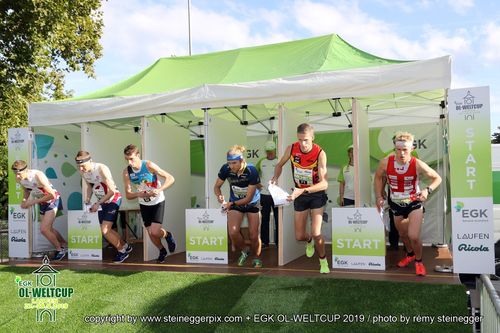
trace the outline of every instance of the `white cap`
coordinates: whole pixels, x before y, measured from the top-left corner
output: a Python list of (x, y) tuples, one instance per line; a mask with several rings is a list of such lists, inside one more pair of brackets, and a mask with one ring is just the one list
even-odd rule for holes
[(355, 146), (351, 145), (347, 147), (347, 151), (350, 151), (348, 150), (355, 148), (353, 147)]
[(265, 143), (265, 151), (272, 151), (276, 149), (276, 145), (273, 141), (269, 141)]

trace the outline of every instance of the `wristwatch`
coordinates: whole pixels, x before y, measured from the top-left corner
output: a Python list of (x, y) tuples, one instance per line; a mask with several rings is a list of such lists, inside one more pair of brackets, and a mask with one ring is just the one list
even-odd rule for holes
[(304, 189), (303, 193), (309, 194), (310, 192), (306, 189)]
[(426, 189), (427, 189), (428, 193), (428, 194), (432, 194), (433, 190), (432, 188), (428, 186)]

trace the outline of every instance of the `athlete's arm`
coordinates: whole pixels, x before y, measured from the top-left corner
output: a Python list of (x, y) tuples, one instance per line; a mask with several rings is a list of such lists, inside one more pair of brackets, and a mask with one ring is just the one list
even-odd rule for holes
[(30, 195), (31, 191), (31, 190), (24, 187), (23, 188), (23, 199), (20, 206), (21, 206), (21, 208), (25, 209), (29, 208), (29, 205), (27, 205), (28, 199)]
[(115, 195), (117, 191), (116, 186), (116, 185), (112, 179), (112, 176), (110, 171), (108, 167), (105, 165), (100, 164), (100, 167), (98, 171), (103, 181), (103, 182), (107, 187), (107, 192), (105, 196), (100, 199), (97, 203), (97, 204), (101, 205), (105, 203)]
[(291, 153), (292, 145), (289, 145), (286, 149), (283, 155), (278, 162), (275, 167), (274, 174), (270, 181), (271, 183), (276, 184), (282, 172), (283, 165), (289, 160)]
[(149, 195), (144, 192), (133, 192), (128, 172), (128, 168), (125, 168), (122, 174), (124, 183), (125, 191), (125, 197), (129, 200), (130, 200), (142, 197), (147, 197), (151, 196)]
[(29, 200), (30, 204), (28, 205), (32, 205), (41, 203), (49, 201), (55, 198), (56, 196), (55, 190), (53, 189), (48, 180), (48, 179), (45, 174), (40, 171), (38, 171), (35, 175), (35, 180), (36, 180), (39, 187), (42, 187), (46, 194), (41, 198), (37, 199)]
[(151, 161), (147, 161), (146, 166), (151, 173), (156, 174), (164, 179), (164, 181), (161, 187), (157, 189), (153, 189), (151, 192), (154, 196), (167, 189), (174, 184), (175, 180), (175, 178), (170, 174), (166, 171), (162, 169), (157, 165)]
[(86, 184), (84, 192), (85, 192), (84, 194), (85, 200), (85, 204), (89, 205), (92, 195), (92, 186), (88, 181), (84, 180)]
[[(433, 192), (439, 186), (442, 180), (438, 173), (427, 165), (426, 163), (418, 159), (416, 159), (417, 164), (416, 165), (418, 174), (426, 176), (427, 178), (431, 180), (431, 182), (428, 186)], [(423, 189), (419, 194), (419, 200), (422, 201), (426, 201), (429, 194), (429, 192), (428, 188)]]
[(374, 189), (376, 197), (376, 205), (379, 211), (383, 208), (384, 201), (386, 197), (385, 188), (384, 190), (385, 184), (385, 180), (384, 180), (386, 173), (388, 158), (386, 157), (379, 162), (379, 165), (375, 173), (374, 180)]
[(224, 196), (222, 195), (221, 188), (225, 181), (219, 178), (217, 178), (217, 179), (214, 186), (214, 194), (215, 194), (218, 201), (218, 202), (222, 204), (224, 201)]

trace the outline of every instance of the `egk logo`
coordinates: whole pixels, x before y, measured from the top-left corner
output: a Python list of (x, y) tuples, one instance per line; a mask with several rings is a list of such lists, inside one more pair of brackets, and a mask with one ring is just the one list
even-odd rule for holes
[(10, 213), (13, 219), (15, 220), (26, 219), (26, 212), (16, 212), (14, 208), (11, 208), (10, 211)]
[(456, 212), (460, 212), (463, 219), (464, 218), (488, 218), (488, 217), (487, 213), (486, 215), (487, 209), (464, 209), (464, 203), (459, 201), (454, 208), (456, 209)]

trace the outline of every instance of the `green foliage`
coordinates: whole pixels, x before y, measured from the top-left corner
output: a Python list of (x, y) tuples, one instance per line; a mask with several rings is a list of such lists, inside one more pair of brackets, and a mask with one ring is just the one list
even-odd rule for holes
[(94, 62), (101, 56), (102, 48), (99, 42), (102, 32), (103, 24), (100, 0), (62, 0), (58, 1), (48, 0), (0, 0), (0, 219), (6, 215), (7, 171), (7, 128), (27, 127), (27, 106), (33, 102), (71, 97), (72, 92), (64, 90), (65, 74), (74, 71), (82, 71), (90, 77), (94, 77)]
[[(500, 144), (500, 132), (494, 132), (492, 135), (491, 143), (494, 144)], [(500, 130), (500, 126), (496, 129)]]

